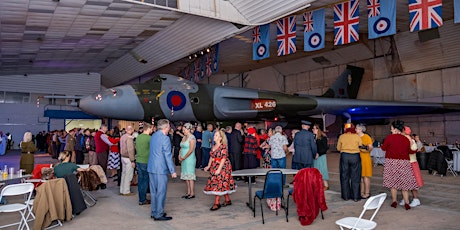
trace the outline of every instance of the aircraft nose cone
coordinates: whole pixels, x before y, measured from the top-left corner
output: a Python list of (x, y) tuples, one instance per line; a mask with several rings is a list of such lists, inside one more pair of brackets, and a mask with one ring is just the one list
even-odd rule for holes
[(128, 85), (122, 86), (108, 89), (80, 99), (79, 106), (82, 110), (90, 114), (96, 115), (102, 117), (109, 117), (117, 119), (130, 120), (144, 120), (144, 111), (142, 106), (133, 88)]

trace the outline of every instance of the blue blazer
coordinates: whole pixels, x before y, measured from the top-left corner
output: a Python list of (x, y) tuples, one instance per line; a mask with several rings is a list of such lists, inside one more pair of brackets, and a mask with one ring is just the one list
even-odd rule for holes
[(151, 138), (150, 143), (150, 152), (148, 161), (147, 170), (149, 173), (160, 174), (170, 174), (175, 173), (175, 166), (172, 160), (171, 141), (169, 137), (163, 134), (161, 130), (154, 133)]
[(313, 164), (313, 161), (317, 152), (317, 148), (314, 136), (314, 134), (309, 131), (303, 129), (297, 133), (296, 134), (294, 138), (294, 145), (295, 153), (293, 157), (293, 162), (297, 163), (308, 164)]

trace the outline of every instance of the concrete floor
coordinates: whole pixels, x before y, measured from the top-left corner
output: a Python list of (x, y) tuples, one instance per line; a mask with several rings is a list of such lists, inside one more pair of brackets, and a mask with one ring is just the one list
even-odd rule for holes
[[(225, 207), (213, 212), (209, 210), (214, 200), (213, 196), (207, 196), (201, 192), (207, 180), (207, 174), (201, 170), (197, 171), (196, 192), (196, 199), (187, 200), (179, 198), (185, 193), (185, 183), (179, 179), (170, 179), (168, 190), (165, 210), (174, 220), (163, 222), (156, 222), (150, 219), (150, 206), (138, 206), (137, 196), (124, 197), (119, 195), (119, 189), (114, 181), (110, 180), (107, 189), (92, 192), (98, 201), (95, 206), (89, 208), (71, 221), (63, 223), (62, 229), (201, 229), (299, 229), (307, 228), (314, 229), (340, 229), (335, 224), (336, 220), (346, 216), (359, 216), (365, 200), (359, 202), (343, 201), (340, 197), (339, 175), (338, 171), (339, 153), (328, 153), (327, 157), (330, 173), (330, 190), (325, 192), (328, 210), (324, 212), (324, 221), (320, 216), (309, 226), (301, 226), (298, 220), (294, 202), (290, 201), (289, 223), (284, 217), (284, 211), (280, 211), (277, 217), (264, 203), (265, 225), (262, 224), (259, 203), (257, 203), (256, 218), (245, 204), (248, 198), (247, 184), (239, 182), (237, 192), (231, 195), (233, 205)], [(383, 166), (374, 167), (374, 175), (372, 179), (371, 193), (375, 195), (385, 191), (389, 195), (375, 219), (378, 224), (377, 229), (460, 229), (460, 201), (458, 197), (460, 189), (460, 177), (455, 177), (448, 175), (444, 177), (429, 175), (427, 171), (422, 171), (426, 185), (420, 190), (420, 197), (422, 205), (407, 211), (401, 205), (395, 209), (390, 207), (391, 197), (388, 190), (382, 187), (382, 176)], [(0, 156), (0, 168), (5, 162), (18, 168), (19, 156), (18, 152), (11, 152), (4, 156)], [(0, 225), (13, 222), (15, 218), (19, 218), (18, 214), (2, 214), (0, 216)], [(36, 158), (36, 163), (51, 163), (52, 159), (46, 154), (38, 154)], [(262, 189), (264, 177), (258, 177), (252, 191)], [(132, 187), (132, 192), (137, 193), (137, 187)], [(289, 176), (287, 180), (291, 181), (293, 177)], [(177, 167), (176, 171), (180, 172), (180, 167)], [(15, 229), (13, 226), (6, 229)], [(30, 226), (34, 225), (30, 221)]]

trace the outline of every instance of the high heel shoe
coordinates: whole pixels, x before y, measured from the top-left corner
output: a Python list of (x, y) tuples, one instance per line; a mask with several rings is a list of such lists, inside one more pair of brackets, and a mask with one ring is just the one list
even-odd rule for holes
[(410, 205), (406, 203), (405, 202), (404, 206), (406, 210), (407, 210), (411, 209)]
[(209, 209), (212, 211), (213, 211), (217, 210), (221, 208), (221, 205), (219, 204), (215, 204)]
[(182, 198), (187, 199), (187, 197), (191, 196), (188, 194), (186, 194), (181, 197)]
[(224, 207), (232, 205), (232, 204), (231, 200), (227, 201), (226, 201), (220, 206)]
[(393, 203), (392, 201), (391, 207), (396, 208), (397, 207), (397, 203), (395, 200)]
[(362, 199), (366, 199), (370, 197), (370, 193), (364, 193), (360, 195), (362, 196), (361, 197)]

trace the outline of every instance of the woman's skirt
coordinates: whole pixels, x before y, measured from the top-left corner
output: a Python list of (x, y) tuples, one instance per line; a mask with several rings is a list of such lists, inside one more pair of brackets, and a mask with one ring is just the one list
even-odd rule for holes
[(370, 154), (371, 153), (360, 153), (361, 162), (362, 166), (362, 172), (361, 176), (364, 177), (372, 177), (372, 160)]
[(109, 157), (107, 169), (120, 169), (120, 154), (118, 153), (109, 151)]
[(30, 153), (22, 153), (20, 159), (20, 169), (24, 169), (25, 170), (25, 174), (31, 174), (34, 168), (34, 154)]
[(417, 190), (419, 187), (414, 176), (411, 164), (408, 160), (386, 158), (384, 167), (383, 176), (383, 186), (389, 188), (393, 188), (399, 190)]
[(424, 186), (424, 182), (422, 177), (419, 165), (417, 161), (413, 162), (411, 162), (411, 164), (414, 176), (416, 180), (416, 182), (418, 186), (419, 187), (420, 187)]
[(318, 169), (320, 171), (323, 180), (329, 180), (328, 172), (327, 161), (326, 154), (319, 156), (318, 159), (314, 160), (314, 168)]

